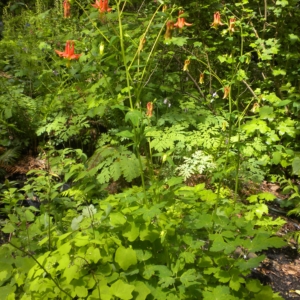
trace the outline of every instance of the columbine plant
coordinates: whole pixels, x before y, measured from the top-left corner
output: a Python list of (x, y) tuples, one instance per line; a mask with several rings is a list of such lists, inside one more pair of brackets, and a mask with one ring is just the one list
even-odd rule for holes
[(67, 67), (71, 66), (70, 65), (70, 61), (73, 60), (77, 60), (82, 55), (80, 54), (76, 54), (74, 53), (75, 49), (75, 42), (70, 40), (69, 40), (66, 42), (65, 51), (61, 52), (63, 51), (55, 50), (55, 51), (59, 56), (67, 59)]
[(177, 21), (174, 25), (174, 27), (180, 28), (179, 29), (179, 31), (182, 32), (182, 30), (184, 27), (185, 26), (193, 26), (191, 25), (193, 24), (189, 23), (186, 22), (184, 17), (180, 17), (180, 15), (184, 14), (184, 11), (182, 10), (179, 11), (179, 16)]

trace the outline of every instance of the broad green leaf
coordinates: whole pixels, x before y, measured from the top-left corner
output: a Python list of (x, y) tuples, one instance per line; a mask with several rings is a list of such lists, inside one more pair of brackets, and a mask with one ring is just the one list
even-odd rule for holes
[(293, 174), (297, 174), (296, 175), (300, 176), (300, 157), (295, 157), (293, 160), (292, 164)]
[(75, 292), (78, 297), (87, 297), (88, 293), (88, 289), (87, 291), (86, 287), (82, 286), (78, 286), (78, 284), (75, 288)]
[(10, 233), (14, 232), (16, 228), (15, 227), (12, 223), (8, 223), (6, 224), (5, 224), (3, 228), (0, 230), (5, 233)]
[(136, 225), (135, 222), (128, 222), (128, 224), (124, 230), (123, 231), (122, 235), (125, 237), (127, 237), (130, 242), (132, 242), (136, 240), (139, 235), (139, 226)]
[(111, 287), (110, 292), (117, 297), (124, 300), (131, 299), (133, 298), (132, 293), (134, 291), (135, 287), (134, 285), (130, 285), (125, 283), (121, 280), (119, 278), (119, 280), (112, 284)]
[(144, 261), (145, 261), (152, 257), (152, 252), (148, 250), (142, 250), (138, 249), (136, 250), (135, 250), (137, 257), (138, 260), (143, 262)]
[(151, 293), (150, 289), (141, 281), (137, 281), (134, 283), (135, 287), (134, 291), (138, 293), (138, 296), (134, 298), (137, 300), (146, 300), (147, 296)]
[(163, 277), (163, 278), (159, 280), (158, 284), (161, 285), (162, 288), (166, 288), (175, 283), (175, 279), (172, 277)]
[[(7, 300), (5, 299), (9, 299), (9, 295), (14, 294), (15, 290), (16, 290), (16, 286), (15, 285), (11, 286), (12, 285), (8, 285), (0, 287), (0, 299)], [(15, 298), (10, 298), (13, 299)]]
[(73, 265), (69, 267), (64, 270), (63, 275), (66, 279), (66, 282), (69, 283), (75, 278), (79, 278), (77, 277), (78, 273), (78, 266), (74, 265)]
[(86, 252), (86, 259), (87, 259), (93, 262), (93, 263), (97, 263), (100, 260), (101, 256), (99, 248), (94, 248), (94, 246), (92, 246), (88, 248)]
[(115, 227), (117, 227), (125, 224), (126, 223), (126, 219), (124, 215), (120, 212), (115, 212), (117, 213), (111, 213), (110, 216), (110, 224)]
[(125, 121), (126, 123), (129, 119), (132, 122), (133, 126), (137, 127), (138, 126), (140, 121), (142, 118), (142, 113), (140, 111), (136, 110), (131, 110), (127, 112), (125, 117)]
[(137, 264), (137, 260), (136, 253), (132, 248), (119, 247), (116, 252), (115, 255), (115, 260), (120, 266), (123, 270), (127, 270), (130, 266)]
[(264, 106), (260, 108), (259, 109), (259, 114), (261, 119), (266, 119), (273, 120), (275, 117), (274, 111), (273, 107), (268, 106)]
[(184, 285), (188, 287), (189, 286), (192, 284), (194, 284), (198, 277), (195, 269), (189, 269), (180, 276), (180, 280), (182, 283)]

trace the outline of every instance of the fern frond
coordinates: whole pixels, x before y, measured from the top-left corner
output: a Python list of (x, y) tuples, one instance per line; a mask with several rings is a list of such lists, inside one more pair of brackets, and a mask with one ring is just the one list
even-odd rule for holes
[(16, 161), (20, 156), (20, 149), (19, 147), (15, 147), (15, 148), (8, 149), (1, 155), (0, 156), (0, 166), (5, 166), (14, 164)]

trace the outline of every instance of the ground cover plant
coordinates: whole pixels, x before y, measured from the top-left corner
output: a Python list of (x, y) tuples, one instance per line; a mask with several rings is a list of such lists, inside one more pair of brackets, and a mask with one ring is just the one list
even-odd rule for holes
[[(227, 299), (282, 299), (280, 295), (249, 275), (264, 260), (263, 249), (284, 247), (288, 242), (275, 234), (284, 223), (282, 219), (268, 217), (268, 206), (276, 197), (266, 191), (245, 195), (245, 187), (267, 180), (280, 182), (288, 198), (282, 205), (287, 206), (291, 214), (300, 214), (300, 199), (297, 181), (300, 172), (299, 133), (300, 88), (299, 81), (299, 25), (296, 21), (300, 14), (298, 1), (187, 1), (132, 1), (82, 0), (46, 1), (36, 0), (28, 3), (14, 2), (4, 7), (2, 17), (4, 26), (0, 43), (0, 97), (1, 119), (0, 128), (1, 205), (1, 230), (7, 237), (0, 249), (0, 299)], [(21, 183), (5, 178), (5, 174), (24, 153), (30, 151), (44, 162), (43, 166), (27, 173), (26, 181)]]

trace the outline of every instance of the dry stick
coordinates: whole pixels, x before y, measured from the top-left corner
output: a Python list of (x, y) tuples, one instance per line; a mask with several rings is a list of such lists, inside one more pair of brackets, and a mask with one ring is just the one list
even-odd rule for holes
[(265, 20), (263, 30), (264, 32), (266, 28), (267, 18), (267, 0), (264, 0), (264, 18)]
[(255, 98), (258, 100), (259, 100), (259, 99), (252, 89), (244, 79), (243, 82), (247, 87)]
[(9, 244), (18, 250), (31, 257), (40, 267), (48, 276), (49, 274), (50, 279), (54, 282), (58, 289), (64, 293), (72, 299), (73, 299), (71, 295), (62, 289), (60, 286), (52, 276), (38, 261), (33, 255), (18, 247), (13, 244), (9, 241), (8, 242)]

